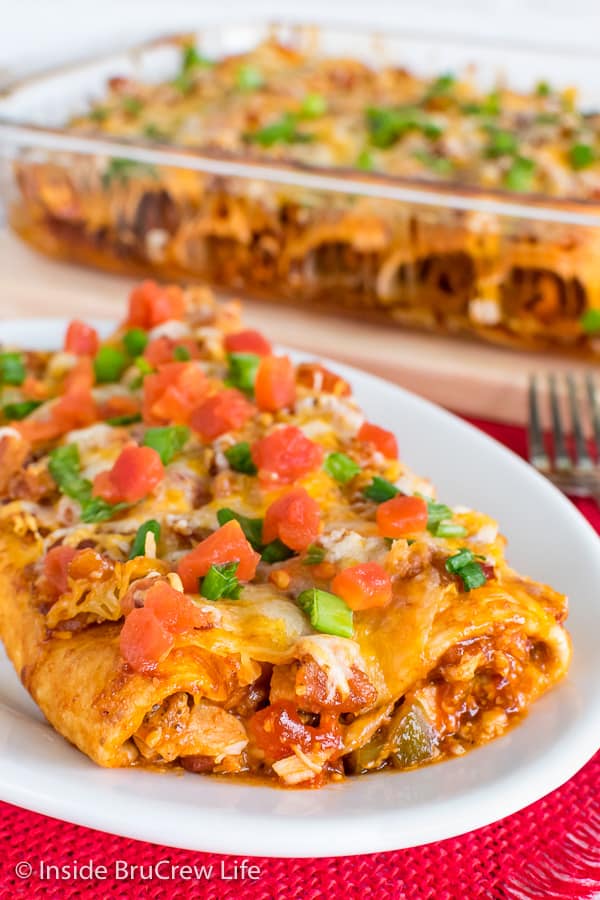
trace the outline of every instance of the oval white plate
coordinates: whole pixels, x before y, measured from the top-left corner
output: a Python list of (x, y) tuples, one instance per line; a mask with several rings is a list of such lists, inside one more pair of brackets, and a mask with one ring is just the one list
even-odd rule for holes
[[(535, 706), (525, 721), (504, 737), (461, 758), (407, 773), (377, 773), (319, 790), (290, 791), (192, 775), (160, 774), (135, 769), (107, 770), (97, 767), (48, 727), (4, 657), (0, 662), (0, 798), (18, 805), (76, 823), (122, 835), (188, 849), (252, 855), (299, 857), (345, 855), (397, 849), (447, 838), (490, 823), (537, 800), (572, 776), (597, 751), (600, 733), (600, 539), (567, 499), (515, 455), (452, 415), (395, 386), (347, 366), (330, 364), (350, 381), (370, 419), (396, 431), (403, 459), (419, 473), (432, 479), (442, 500), (474, 506), (498, 518), (509, 541), (508, 559), (520, 570), (569, 594), (572, 603), (568, 625), (574, 642), (574, 659), (568, 679)], [(35, 347), (57, 346), (66, 323), (55, 319), (0, 323), (0, 341)]]

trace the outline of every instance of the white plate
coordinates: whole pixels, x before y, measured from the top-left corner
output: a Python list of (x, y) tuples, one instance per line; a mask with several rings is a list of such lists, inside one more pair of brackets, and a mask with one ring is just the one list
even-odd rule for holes
[[(350, 381), (369, 418), (396, 431), (403, 459), (419, 473), (432, 478), (445, 502), (469, 504), (498, 518), (509, 541), (509, 560), (524, 572), (569, 594), (571, 601), (569, 627), (574, 643), (574, 660), (567, 681), (536, 704), (526, 720), (502, 738), (459, 759), (405, 773), (377, 773), (319, 790), (283, 790), (191, 775), (159, 774), (134, 769), (107, 770), (97, 767), (67, 743), (47, 725), (5, 659), (0, 662), (0, 797), (6, 801), (72, 822), (126, 836), (189, 849), (239, 854), (294, 857), (345, 855), (397, 849), (447, 838), (492, 822), (535, 801), (568, 779), (595, 753), (600, 741), (600, 540), (570, 502), (508, 450), (450, 414), (397, 387), (352, 368), (330, 364)], [(0, 340), (33, 346), (56, 346), (66, 324), (55, 319), (0, 323)]]

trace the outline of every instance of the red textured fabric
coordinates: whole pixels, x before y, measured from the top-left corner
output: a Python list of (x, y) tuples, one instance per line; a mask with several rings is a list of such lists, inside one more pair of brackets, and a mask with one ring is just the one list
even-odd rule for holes
[[(585, 900), (600, 895), (600, 753), (564, 786), (528, 808), (497, 823), (461, 837), (409, 850), (335, 859), (311, 860), (280, 860), (255, 857), (248, 861), (260, 869), (258, 880), (230, 881), (236, 858), (177, 850), (112, 836), (0, 804), (0, 898), (106, 898), (187, 898), (269, 900), (316, 900), (323, 897), (368, 898), (402, 900), (564, 900)], [(107, 867), (108, 878), (92, 880), (82, 877), (40, 878), (40, 860), (47, 866), (82, 866), (90, 861)], [(527, 443), (523, 429), (473, 420), (475, 424), (524, 456)], [(150, 868), (165, 860), (159, 871), (164, 873), (166, 866), (205, 866), (205, 877), (199, 880), (149, 878)], [(600, 532), (600, 510), (590, 501), (578, 501), (577, 506)], [(34, 870), (30, 877), (19, 879), (14, 869), (25, 860)], [(117, 878), (115, 872), (126, 870), (128, 878)], [(144, 866), (143, 871), (130, 872), (133, 865)]]

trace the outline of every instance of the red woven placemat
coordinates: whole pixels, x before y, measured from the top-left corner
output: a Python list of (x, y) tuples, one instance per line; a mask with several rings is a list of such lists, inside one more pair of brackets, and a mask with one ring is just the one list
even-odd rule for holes
[[(322, 897), (369, 898), (394, 898), (410, 900), (473, 900), (484, 897), (496, 900), (534, 900), (600, 897), (600, 753), (566, 785), (521, 812), (485, 828), (457, 838), (409, 850), (336, 859), (308, 860), (283, 860), (252, 858), (254, 881), (242, 868), (240, 858), (182, 851), (112, 836), (0, 804), (0, 898), (142, 898), (205, 898), (263, 900), (315, 900)], [(473, 422), (520, 454), (525, 454), (525, 434), (522, 429), (477, 421)], [(592, 502), (580, 501), (577, 506), (600, 532), (600, 512)], [(237, 874), (247, 876), (233, 881), (237, 861)], [(89, 862), (96, 868), (90, 878)]]

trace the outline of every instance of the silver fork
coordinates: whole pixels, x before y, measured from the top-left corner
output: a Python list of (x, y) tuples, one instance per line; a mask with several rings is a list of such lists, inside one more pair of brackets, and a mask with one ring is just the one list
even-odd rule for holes
[[(564, 376), (570, 429), (566, 429), (560, 403), (556, 375), (548, 374), (547, 380), (550, 421), (553, 444), (553, 455), (548, 452), (544, 438), (542, 419), (542, 400), (539, 382), (540, 376), (531, 376), (529, 384), (529, 461), (539, 472), (548, 478), (562, 491), (573, 496), (591, 496), (600, 504), (600, 408), (595, 384), (591, 372), (584, 377), (585, 401), (578, 393), (574, 376), (569, 373)], [(585, 432), (585, 421), (591, 422), (593, 456), (589, 452)], [(573, 452), (569, 452), (566, 437), (571, 432)]]

